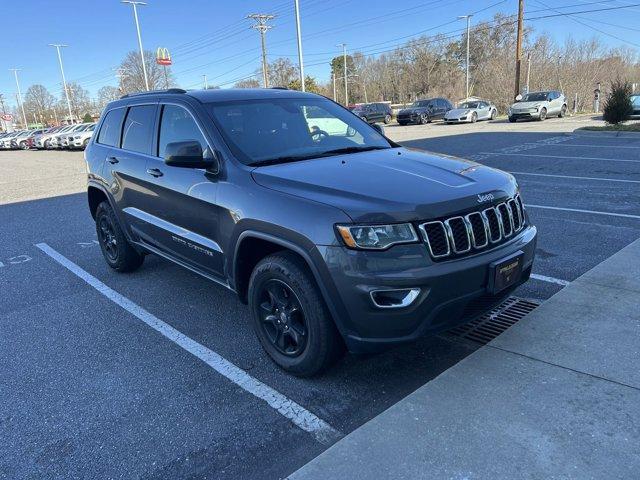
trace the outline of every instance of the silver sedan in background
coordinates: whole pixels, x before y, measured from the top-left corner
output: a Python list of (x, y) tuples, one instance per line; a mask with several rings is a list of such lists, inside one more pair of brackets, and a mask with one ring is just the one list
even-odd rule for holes
[(443, 118), (446, 123), (463, 123), (467, 122), (474, 123), (479, 120), (493, 120), (497, 115), (497, 108), (490, 102), (482, 100), (464, 101), (458, 107), (448, 111)]

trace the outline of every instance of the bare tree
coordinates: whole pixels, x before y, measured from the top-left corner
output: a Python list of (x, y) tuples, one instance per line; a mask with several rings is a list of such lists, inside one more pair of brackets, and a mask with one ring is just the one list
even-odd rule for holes
[[(72, 82), (67, 84), (72, 113), (74, 117), (73, 121), (80, 121), (86, 113), (91, 113), (92, 109), (92, 103), (90, 97), (89, 92), (76, 82)], [(63, 91), (61, 101), (64, 105), (62, 111), (66, 112), (66, 101)]]
[(117, 87), (111, 86), (104, 86), (97, 91), (97, 97), (96, 106), (98, 110), (102, 110), (108, 103), (121, 97), (120, 91)]
[[(143, 70), (139, 52), (135, 51), (131, 51), (127, 55), (120, 66), (121, 75), (119, 88), (122, 93), (131, 93), (146, 90)], [(159, 65), (155, 62), (155, 53), (150, 51), (144, 51), (146, 71), (150, 90), (165, 89), (167, 83), (169, 87), (176, 85), (170, 67), (166, 67)]]
[(239, 81), (234, 84), (234, 88), (260, 88), (261, 84), (257, 78), (258, 77), (250, 77), (252, 78), (244, 79)]
[(53, 114), (53, 108), (56, 102), (55, 98), (43, 85), (38, 84), (29, 86), (25, 94), (24, 103), (25, 112), (29, 120), (36, 118), (38, 122), (47, 123), (49, 119)]
[(289, 58), (278, 58), (269, 64), (268, 68), (269, 86), (286, 86), (298, 77), (298, 70)]

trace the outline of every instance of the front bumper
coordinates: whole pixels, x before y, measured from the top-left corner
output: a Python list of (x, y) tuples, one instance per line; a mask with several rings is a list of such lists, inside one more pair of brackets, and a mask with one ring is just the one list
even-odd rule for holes
[[(443, 331), (476, 318), (500, 303), (519, 285), (528, 280), (534, 260), (537, 232), (535, 227), (529, 225), (514, 238), (494, 249), (474, 255), (448, 261), (434, 262), (430, 257), (424, 244), (398, 245), (384, 252), (356, 251), (337, 246), (319, 247), (328, 269), (337, 297), (335, 310), (344, 312), (336, 321), (350, 351), (357, 353), (363, 353), (381, 350), (391, 345), (412, 341), (423, 335)], [(495, 295), (488, 292), (489, 274), (489, 264), (519, 251), (523, 252), (523, 262), (521, 278), (511, 287)], [(395, 309), (381, 309), (373, 304), (370, 292), (380, 289), (402, 289), (420, 288), (418, 296), (409, 306)]]
[(449, 118), (445, 117), (444, 120), (447, 123), (462, 123), (469, 122), (470, 120), (469, 116), (466, 115), (455, 118)]
[(519, 112), (511, 112), (509, 115), (510, 118), (519, 119), (538, 119), (540, 116), (540, 111), (538, 110), (539, 111)]
[(406, 124), (413, 123), (417, 123), (419, 119), (419, 115), (415, 114), (404, 114), (402, 115), (398, 115), (396, 119), (398, 123), (402, 123)]

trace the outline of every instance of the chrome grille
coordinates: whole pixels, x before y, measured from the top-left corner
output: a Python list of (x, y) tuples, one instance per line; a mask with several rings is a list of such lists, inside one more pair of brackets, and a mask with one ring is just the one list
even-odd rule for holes
[(510, 238), (522, 229), (525, 224), (524, 207), (519, 195), (499, 204), (481, 211), (471, 212), (464, 216), (456, 216), (441, 220), (423, 223), (419, 227), (431, 255), (435, 259), (440, 259), (451, 256), (464, 254), (493, 246)]

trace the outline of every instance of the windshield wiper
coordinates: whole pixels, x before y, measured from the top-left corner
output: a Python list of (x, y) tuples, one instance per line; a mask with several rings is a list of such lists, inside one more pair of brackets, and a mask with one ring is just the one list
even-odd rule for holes
[(374, 150), (387, 149), (392, 147), (374, 146), (354, 146), (324, 151), (325, 152), (310, 153), (305, 155), (289, 156), (285, 156), (251, 162), (250, 166), (256, 166), (254, 167), (294, 162), (298, 161), (342, 154), (354, 153)]
[(329, 150), (318, 154), (318, 157), (330, 156), (335, 155), (353, 153), (375, 150), (379, 150), (391, 148), (392, 147), (376, 146), (353, 146), (351, 147), (347, 147)]

